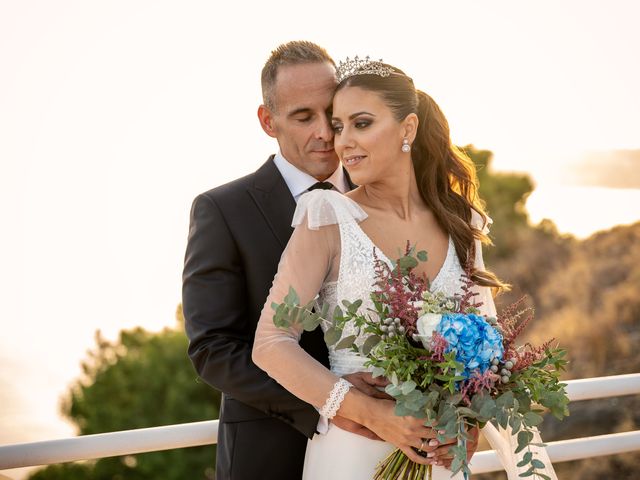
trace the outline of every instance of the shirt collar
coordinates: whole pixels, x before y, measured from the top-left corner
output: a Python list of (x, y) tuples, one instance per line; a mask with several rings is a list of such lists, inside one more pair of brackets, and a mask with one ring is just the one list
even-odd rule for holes
[[(284, 179), (292, 195), (297, 202), (298, 198), (319, 180), (302, 171), (285, 159), (279, 150), (274, 157), (274, 162)], [(335, 172), (328, 178), (325, 181), (332, 183), (337, 191), (344, 193), (348, 191), (349, 187), (342, 167), (340, 164)]]

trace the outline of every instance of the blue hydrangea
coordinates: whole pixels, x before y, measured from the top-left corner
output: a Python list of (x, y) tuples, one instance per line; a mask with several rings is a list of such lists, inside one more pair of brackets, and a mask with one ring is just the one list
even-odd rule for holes
[(436, 331), (448, 341), (447, 352), (456, 350), (456, 360), (464, 364), (464, 370), (461, 374), (466, 378), (470, 378), (474, 371), (484, 372), (490, 367), (492, 358), (502, 359), (504, 351), (503, 346), (503, 340), (501, 334), (481, 316), (473, 314), (450, 313), (443, 315)]

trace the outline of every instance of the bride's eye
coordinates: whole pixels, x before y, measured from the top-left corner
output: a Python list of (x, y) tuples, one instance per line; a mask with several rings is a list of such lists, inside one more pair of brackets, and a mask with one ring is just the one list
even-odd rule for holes
[(342, 129), (343, 129), (343, 125), (341, 124), (333, 124), (332, 127), (334, 134), (337, 134), (341, 133)]
[(372, 122), (369, 120), (359, 120), (355, 122), (355, 127), (359, 129), (361, 129), (365, 128), (371, 124)]

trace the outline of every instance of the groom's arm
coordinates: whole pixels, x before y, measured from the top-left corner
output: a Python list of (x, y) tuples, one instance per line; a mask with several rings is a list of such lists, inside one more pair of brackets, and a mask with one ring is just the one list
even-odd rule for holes
[(319, 416), (315, 408), (299, 399), (287, 391), (254, 364), (251, 357), (255, 326), (255, 319), (249, 318), (246, 274), (238, 247), (220, 209), (213, 199), (204, 194), (195, 199), (191, 211), (189, 235), (183, 277), (183, 306), (186, 332), (190, 342), (188, 353), (195, 368), (202, 379), (209, 385), (242, 402), (291, 425), (310, 439), (314, 434)]

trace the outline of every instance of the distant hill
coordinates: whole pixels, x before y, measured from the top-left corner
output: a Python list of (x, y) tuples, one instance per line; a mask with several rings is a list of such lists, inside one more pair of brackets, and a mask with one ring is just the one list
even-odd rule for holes
[[(637, 352), (640, 341), (640, 222), (627, 226), (621, 226), (595, 234), (583, 241), (556, 235), (551, 224), (528, 232), (516, 253), (509, 258), (495, 263), (492, 267), (500, 277), (514, 285), (514, 291), (499, 298), (498, 306), (502, 308), (524, 293), (528, 294), (535, 309), (535, 318), (525, 336), (534, 345), (553, 337), (568, 351), (569, 367), (564, 379), (613, 375), (640, 372), (640, 357)], [(550, 441), (640, 429), (640, 397), (625, 397), (578, 402), (570, 405), (571, 416), (560, 423), (548, 415), (542, 427), (544, 440)], [(572, 462), (561, 463), (556, 466), (559, 478), (578, 478), (582, 480), (611, 479), (637, 479), (637, 467), (640, 463), (640, 451), (628, 454), (600, 457)], [(495, 480), (506, 477), (497, 474), (478, 478)]]
[(585, 155), (582, 159), (567, 166), (562, 175), (565, 182), (572, 184), (590, 186), (597, 186), (615, 188), (635, 188), (640, 189), (640, 149), (632, 150), (617, 150), (594, 152)]

